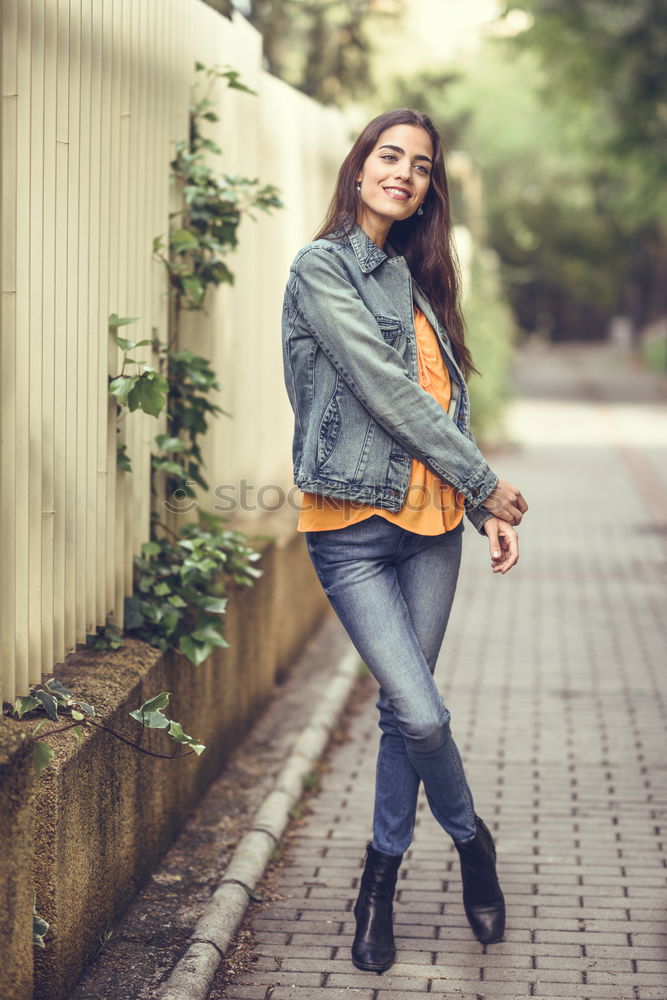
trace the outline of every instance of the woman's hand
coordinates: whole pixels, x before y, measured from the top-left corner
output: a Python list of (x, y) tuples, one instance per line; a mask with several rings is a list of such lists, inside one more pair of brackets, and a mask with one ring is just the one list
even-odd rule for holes
[(505, 573), (518, 562), (519, 554), (518, 536), (516, 530), (511, 525), (497, 517), (492, 517), (482, 525), (488, 538), (492, 564), (492, 572), (497, 573)]
[(528, 506), (520, 491), (508, 482), (500, 479), (494, 490), (480, 505), (493, 513), (494, 517), (517, 526), (521, 521), (523, 514), (527, 511)]

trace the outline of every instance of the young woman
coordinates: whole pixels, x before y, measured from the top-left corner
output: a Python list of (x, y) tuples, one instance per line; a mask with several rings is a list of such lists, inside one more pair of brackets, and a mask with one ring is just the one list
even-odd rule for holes
[(504, 901), (495, 870), (495, 847), (489, 830), (476, 814), (459, 752), (450, 731), (450, 716), (432, 676), (457, 586), (464, 513), (489, 542), (492, 570), (504, 575), (518, 560), (517, 526), (528, 507), (520, 491), (494, 474), (478, 449), (469, 428), (469, 403), (465, 378), (474, 368), (464, 341), (442, 143), (434, 124), (421, 113), (403, 109), (382, 114), (366, 125), (341, 167), (329, 215), (319, 235), (298, 253), (291, 266), (283, 308), (283, 346), (286, 387), (295, 415), (293, 451), (295, 484), (305, 493), (299, 522), (318, 578), (354, 645), (379, 684), (380, 743), (377, 764), (373, 829), (354, 913), (357, 924), (351, 956), (357, 968), (382, 972), (395, 961), (392, 906), (399, 864), (412, 839), (419, 786), (422, 781), (433, 815), (453, 840), (460, 857), (465, 912), (475, 935), (483, 944), (501, 940), (504, 930)]

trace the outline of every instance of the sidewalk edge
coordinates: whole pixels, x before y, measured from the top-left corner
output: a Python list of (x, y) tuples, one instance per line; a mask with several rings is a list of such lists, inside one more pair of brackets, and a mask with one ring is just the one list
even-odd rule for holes
[(270, 791), (254, 815), (251, 828), (243, 837), (236, 848), (224, 876), (195, 926), (187, 949), (156, 993), (157, 1000), (205, 1000), (221, 963), (242, 921), (249, 903), (249, 894), (263, 875), (271, 855), (290, 819), (290, 811), (302, 796), (302, 781), (326, 748), (330, 733), (341, 713), (359, 674), (360, 658), (353, 648), (342, 656), (322, 699), (312, 713), (306, 727), (295, 734), (293, 748)]

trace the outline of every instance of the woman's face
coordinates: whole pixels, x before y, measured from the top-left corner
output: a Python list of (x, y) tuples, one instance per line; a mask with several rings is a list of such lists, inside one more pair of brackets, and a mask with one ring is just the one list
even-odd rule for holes
[(432, 141), (428, 133), (422, 127), (405, 124), (390, 127), (381, 134), (375, 147), (364, 162), (362, 169), (356, 179), (361, 185), (360, 192), (361, 206), (358, 220), (363, 229), (381, 247), (393, 222), (407, 219), (415, 213), (424, 200), (428, 191), (434, 151)]

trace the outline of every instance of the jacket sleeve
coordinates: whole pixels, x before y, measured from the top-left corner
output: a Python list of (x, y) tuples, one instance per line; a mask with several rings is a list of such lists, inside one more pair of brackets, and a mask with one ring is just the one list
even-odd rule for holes
[(478, 507), (494, 489), (498, 481), (474, 442), (461, 432), (441, 406), (410, 377), (402, 355), (384, 339), (376, 320), (357, 292), (338, 253), (323, 247), (312, 247), (303, 252), (293, 264), (288, 283), (288, 293), (292, 298), (292, 314), (314, 339), (351, 390), (374, 419), (413, 456), (425, 464), (437, 475), (460, 491), (471, 509)]
[[(486, 536), (483, 526), (487, 520), (494, 516), (492, 512), (481, 506), (471, 507), (466, 504), (466, 515), (471, 523), (480, 534)], [(465, 433), (469, 440), (476, 444), (475, 439), (471, 431), (467, 430)]]

